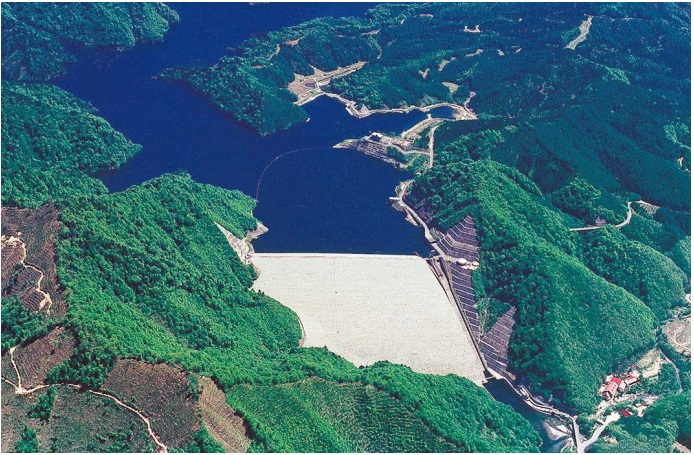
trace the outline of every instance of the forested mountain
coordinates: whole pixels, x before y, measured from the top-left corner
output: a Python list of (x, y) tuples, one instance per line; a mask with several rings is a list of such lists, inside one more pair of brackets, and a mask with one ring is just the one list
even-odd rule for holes
[[(434, 165), (418, 174), (407, 198), (431, 226), (443, 231), (472, 214), (480, 244), (480, 267), (472, 275), (478, 302), (488, 301), (492, 318), (515, 306), (515, 322), (509, 346), (510, 372), (553, 405), (586, 417), (599, 401), (597, 389), (607, 374), (626, 370), (652, 348), (666, 355), (664, 379), (639, 386), (663, 396), (642, 415), (611, 424), (595, 451), (669, 451), (675, 441), (690, 443), (690, 360), (673, 351), (661, 331), (664, 323), (690, 311), (685, 298), (691, 285), (690, 6), (677, 4), (479, 4), (422, 3), (377, 5), (362, 18), (323, 18), (250, 38), (212, 67), (170, 68), (161, 77), (184, 81), (222, 110), (265, 135), (288, 128), (308, 118), (287, 86), (295, 77), (366, 62), (361, 68), (321, 88), (370, 109), (467, 102), (479, 120), (446, 122), (434, 131)], [(325, 349), (299, 348), (301, 328), (294, 312), (251, 288), (256, 272), (236, 257), (215, 222), (242, 238), (258, 224), (252, 214), (255, 202), (241, 193), (194, 182), (186, 173), (168, 174), (112, 195), (93, 174), (120, 166), (140, 149), (98, 116), (95, 107), (54, 86), (39, 83), (64, 73), (75, 48), (127, 49), (138, 43), (159, 41), (179, 16), (164, 4), (2, 4), (2, 206), (30, 208), (52, 215), (51, 229), (24, 229), (26, 245), (41, 244), (57, 275), (63, 312), (31, 309), (19, 297), (20, 269), (37, 269), (29, 283), (41, 283), (41, 270), (14, 257), (21, 268), (3, 270), (3, 395), (12, 393), (20, 371), (8, 359), (35, 348), (44, 360), (36, 384), (52, 386), (20, 403), (11, 435), (15, 450), (49, 450), (38, 441), (57, 401), (65, 400), (110, 418), (119, 411), (91, 401), (65, 383), (93, 392), (104, 391), (124, 359), (178, 370), (181, 401), (200, 402), (199, 377), (219, 386), (248, 435), (251, 451), (536, 452), (540, 439), (527, 421), (465, 378), (419, 374), (386, 362), (359, 369)], [(132, 433), (134, 423), (117, 416), (118, 431), (98, 430), (88, 445), (52, 444), (50, 450), (72, 447), (94, 450), (155, 450), (149, 435)], [(170, 450), (220, 450), (220, 444), (201, 426)], [(51, 422), (67, 435), (76, 428), (65, 412)], [(608, 226), (586, 231), (574, 230), (596, 224), (600, 217)]]
[(229, 394), (229, 402), (246, 418), (256, 436), (257, 449), (275, 451), (405, 451), (535, 451), (539, 442), (533, 428), (509, 407), (494, 401), (488, 393), (464, 378), (417, 374), (406, 368), (385, 364), (359, 369), (324, 349), (297, 348), (301, 332), (296, 315), (281, 304), (249, 289), (255, 275), (252, 268), (241, 263), (214, 222), (241, 237), (256, 224), (250, 213), (255, 203), (245, 195), (195, 183), (187, 175), (167, 175), (120, 193), (73, 200), (61, 213), (66, 233), (59, 243), (58, 260), (61, 281), (66, 288), (70, 316), (69, 323), (81, 344), (73, 356), (51, 373), (51, 380), (75, 382), (98, 388), (116, 359), (124, 357), (171, 363), (215, 379)]
[[(184, 80), (226, 112), (266, 134), (306, 119), (306, 113), (291, 103), (295, 98), (286, 88), (296, 74), (313, 74), (312, 66), (327, 72), (362, 60), (368, 63), (360, 70), (334, 81), (326, 89), (371, 108), (427, 104), (439, 101), (463, 103), (472, 91), (477, 94), (470, 104), (480, 115), (502, 117), (532, 116), (572, 104), (577, 96), (590, 91), (589, 83), (602, 80), (647, 86), (656, 83), (681, 92), (689, 86), (680, 79), (687, 77), (689, 65), (688, 41), (681, 36), (689, 33), (689, 9), (682, 5), (578, 4), (564, 5), (560, 8), (550, 4), (439, 4), (377, 5), (363, 18), (323, 18), (249, 39), (212, 67), (175, 68), (164, 73), (164, 77)], [(564, 47), (580, 33), (578, 27), (588, 14), (592, 16), (592, 31), (574, 51)], [(459, 87), (452, 93), (442, 82), (452, 83)]]
[[(534, 388), (577, 409), (589, 410), (597, 400), (594, 392), (607, 372), (621, 368), (654, 343), (653, 328), (657, 320), (666, 318), (670, 309), (683, 306), (688, 276), (665, 255), (636, 241), (631, 241), (613, 227), (586, 233), (571, 233), (567, 227), (573, 221), (549, 203), (535, 184), (516, 170), (489, 159), (471, 160), (451, 156), (450, 152), (443, 151), (434, 167), (417, 178), (411, 196), (417, 207), (433, 214), (433, 222), (445, 229), (470, 214), (476, 219), (481, 249), (478, 294), (517, 306), (519, 310), (511, 342), (512, 367), (534, 384)], [(621, 336), (607, 336), (617, 332)]]
[(49, 202), (59, 202), (73, 195), (100, 194), (108, 190), (98, 179), (89, 176), (99, 171), (117, 168), (140, 150), (140, 146), (133, 144), (120, 133), (112, 129), (108, 122), (96, 115), (96, 109), (88, 103), (54, 86), (43, 84), (26, 84), (3, 82), (2, 87), (2, 166), (3, 170), (2, 189), (2, 202), (9, 205), (34, 208)]
[[(322, 90), (371, 109), (429, 105), (438, 102), (467, 103), (479, 120), (446, 123), (436, 130), (434, 167), (418, 176), (409, 197), (437, 229), (447, 229), (469, 214), (475, 218), (481, 243), (481, 267), (475, 278), (477, 295), (518, 308), (510, 349), (511, 368), (545, 397), (579, 411), (591, 410), (598, 400), (595, 392), (606, 374), (623, 369), (656, 344), (653, 330), (674, 315), (688, 311), (685, 294), (690, 292), (691, 250), (690, 7), (682, 4), (419, 4), (374, 6), (363, 18), (324, 18), (251, 38), (211, 67), (172, 68), (163, 77), (186, 82), (220, 108), (265, 135), (306, 119), (297, 97), (286, 88), (298, 76), (366, 62), (360, 69), (330, 81)], [(586, 232), (568, 230), (596, 224), (599, 218), (614, 226)]]
[[(140, 149), (98, 116), (95, 107), (54, 86), (23, 81), (42, 81), (61, 74), (73, 57), (68, 49), (83, 47), (129, 48), (139, 42), (157, 41), (178, 16), (161, 4), (101, 4), (3, 4), (3, 47), (2, 202), (5, 207), (39, 209), (12, 216), (34, 225), (44, 212), (51, 213), (52, 244), (41, 229), (14, 226), (12, 254), (23, 265), (22, 245), (41, 244), (48, 264), (29, 265), (38, 292), (48, 267), (56, 268), (61, 307), (31, 309), (17, 296), (22, 282), (18, 269), (2, 270), (11, 279), (3, 284), (3, 414), (11, 424), (3, 425), (3, 448), (20, 451), (154, 451), (164, 444), (145, 431), (140, 417), (117, 403), (118, 398), (150, 418), (152, 427), (172, 451), (219, 451), (223, 447), (200, 421), (210, 409), (200, 411), (206, 390), (221, 387), (222, 403), (213, 403), (214, 412), (231, 403), (227, 413), (255, 451), (442, 451), (537, 452), (541, 440), (528, 422), (509, 407), (494, 401), (486, 391), (464, 378), (418, 374), (405, 367), (382, 363), (360, 369), (324, 349), (298, 347), (301, 331), (296, 315), (277, 301), (249, 289), (255, 277), (254, 269), (241, 263), (214, 222), (242, 238), (258, 222), (251, 216), (255, 201), (240, 193), (194, 182), (187, 174), (166, 175), (113, 195), (92, 174), (121, 165)], [(127, 361), (144, 376), (123, 375)]]
[(179, 22), (177, 13), (162, 3), (103, 3), (2, 3), (2, 76), (4, 80), (44, 81), (63, 74), (67, 65), (74, 60), (72, 48), (96, 48), (127, 49), (143, 42), (159, 42), (173, 23)]

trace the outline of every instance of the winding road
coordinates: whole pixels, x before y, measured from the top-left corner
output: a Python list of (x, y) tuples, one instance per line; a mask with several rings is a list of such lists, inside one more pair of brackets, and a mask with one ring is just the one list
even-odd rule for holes
[[(2, 376), (2, 380), (14, 387), (14, 391), (16, 395), (27, 395), (42, 389), (52, 386), (63, 386), (80, 389), (83, 387), (79, 385), (70, 383), (44, 384), (29, 389), (25, 389), (22, 384), (21, 375), (14, 359), (14, 353), (17, 347), (16, 346), (9, 349), (8, 353), (17, 378), (16, 384), (12, 381)], [(124, 403), (114, 396), (106, 393), (93, 390), (86, 390), (91, 394), (111, 399), (119, 406), (124, 408), (136, 414), (142, 420), (146, 427), (149, 435), (153, 441), (159, 448), (161, 453), (168, 453), (168, 448), (153, 431), (150, 420), (146, 417), (138, 410)]]
[(26, 262), (27, 252), (25, 243), (18, 237), (11, 236), (8, 238), (3, 237), (3, 246), (5, 245), (16, 246), (18, 243), (22, 251), (22, 256), (19, 262), (23, 268), (32, 269), (40, 274), (39, 278), (36, 283), (36, 291), (44, 297), (38, 305), (39, 311), (43, 310), (45, 305), (48, 304), (46, 311), (46, 315), (50, 315), (50, 310), (53, 303), (52, 297), (40, 287), (45, 275), (43, 271), (33, 265)]
[[(628, 201), (628, 208), (626, 217), (624, 221), (618, 224), (613, 226), (617, 228), (621, 228), (627, 225), (631, 222), (633, 212), (631, 207), (632, 201)], [(570, 228), (569, 230), (574, 232), (589, 231), (603, 228), (609, 225), (603, 226), (593, 226), (578, 228)]]

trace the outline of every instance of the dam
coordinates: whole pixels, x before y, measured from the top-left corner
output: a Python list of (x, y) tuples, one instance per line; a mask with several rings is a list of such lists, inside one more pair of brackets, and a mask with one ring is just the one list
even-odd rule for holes
[(325, 347), (358, 366), (363, 366), (386, 360), (392, 363), (406, 365), (416, 372), (444, 375), (452, 373), (469, 379), (480, 386), (485, 380), (484, 367), (474, 343), (458, 309), (441, 284), (425, 259), (417, 256), (360, 254), (282, 253), (251, 253), (247, 257), (260, 274), (253, 287), (295, 311), (302, 323), (302, 347)]

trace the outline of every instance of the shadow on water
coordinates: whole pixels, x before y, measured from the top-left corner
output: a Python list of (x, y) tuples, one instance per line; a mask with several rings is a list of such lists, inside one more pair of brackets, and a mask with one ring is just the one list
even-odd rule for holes
[(454, 119), (456, 115), (456, 111), (452, 108), (447, 106), (442, 106), (431, 110), (429, 113), (435, 118)]

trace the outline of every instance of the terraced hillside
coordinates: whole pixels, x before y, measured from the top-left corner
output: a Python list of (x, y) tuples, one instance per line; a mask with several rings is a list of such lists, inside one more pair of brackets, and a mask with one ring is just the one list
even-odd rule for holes
[[(63, 295), (59, 287), (55, 259), (55, 248), (56, 236), (61, 227), (57, 210), (54, 206), (46, 205), (37, 210), (31, 210), (8, 207), (2, 207), (2, 234), (4, 238), (2, 255), (3, 259), (2, 272), (3, 294), (6, 295), (18, 292), (22, 288), (37, 289), (48, 294), (52, 303), (51, 310), (59, 315), (64, 313), (66, 309)], [(23, 284), (12, 282), (20, 277), (12, 275), (18, 274), (27, 268), (31, 268), (31, 273), (39, 275), (33, 279), (24, 280)], [(35, 312), (37, 306), (20, 299), (25, 307), (32, 308)], [(10, 237), (15, 237), (18, 241), (10, 242)], [(38, 287), (38, 278), (42, 278)], [(9, 289), (12, 283), (15, 289)], [(47, 298), (44, 294), (40, 298)]]
[(15, 452), (22, 441), (27, 441), (27, 428), (35, 433), (36, 451), (81, 452), (108, 451), (116, 452), (132, 450), (140, 452), (152, 452), (154, 447), (141, 421), (133, 413), (125, 412), (110, 399), (96, 396), (73, 388), (57, 386), (50, 417), (45, 423), (37, 418), (26, 418), (29, 409), (36, 404), (45, 393), (41, 392), (30, 395), (15, 395), (10, 385), (2, 382), (2, 397), (3, 428), (2, 447), (3, 452)]
[(67, 310), (65, 296), (59, 284), (55, 260), (56, 236), (62, 226), (58, 219), (58, 214), (56, 208), (48, 205), (36, 210), (2, 207), (2, 255), (3, 259), (2, 280), (2, 350), (3, 354), (10, 348), (22, 343), (28, 343), (44, 335), (63, 318)]

